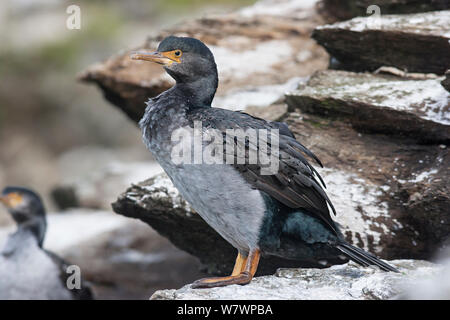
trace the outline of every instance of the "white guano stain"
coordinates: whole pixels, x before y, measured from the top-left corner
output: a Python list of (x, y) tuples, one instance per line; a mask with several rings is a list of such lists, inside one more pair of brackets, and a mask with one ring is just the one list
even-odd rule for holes
[(385, 186), (379, 186), (372, 183), (361, 178), (356, 174), (339, 170), (323, 169), (320, 172), (327, 186), (326, 191), (336, 209), (337, 215), (332, 218), (341, 225), (343, 233), (350, 231), (353, 243), (358, 243), (359, 239), (355, 234), (359, 234), (365, 249), (369, 249), (369, 236), (373, 237), (373, 245), (377, 253), (381, 251), (380, 241), (382, 234), (391, 234), (395, 233), (382, 221), (388, 221), (393, 223), (399, 229), (403, 227), (397, 220), (390, 217), (387, 203), (379, 200)]

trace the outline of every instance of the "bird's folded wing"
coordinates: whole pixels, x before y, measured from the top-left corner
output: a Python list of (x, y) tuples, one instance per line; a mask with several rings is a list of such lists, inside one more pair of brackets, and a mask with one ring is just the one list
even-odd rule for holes
[[(305, 158), (304, 154), (314, 159), (322, 166), (320, 160), (309, 150), (296, 140), (286, 124), (278, 122), (271, 122), (251, 116), (245, 113), (215, 108), (211, 108), (207, 111), (193, 112), (191, 120), (202, 121), (202, 130), (214, 129), (222, 133), (225, 156), (234, 156), (233, 165), (253, 187), (265, 192), (285, 205), (292, 208), (302, 208), (323, 220), (330, 228), (336, 232), (336, 227), (330, 215), (327, 203), (335, 214), (335, 209), (316, 177), (325, 186), (319, 174)], [(278, 150), (272, 150), (271, 140), (264, 136), (258, 135), (257, 143), (251, 139), (242, 140), (225, 133), (230, 129), (237, 129), (245, 131), (249, 129), (278, 129)], [(262, 173), (263, 164), (249, 161), (251, 155), (259, 152), (262, 144), (267, 143), (268, 155), (278, 151), (278, 169), (270, 174)], [(245, 147), (245, 153), (236, 152), (239, 148)], [(234, 144), (234, 148), (228, 151), (228, 146)]]

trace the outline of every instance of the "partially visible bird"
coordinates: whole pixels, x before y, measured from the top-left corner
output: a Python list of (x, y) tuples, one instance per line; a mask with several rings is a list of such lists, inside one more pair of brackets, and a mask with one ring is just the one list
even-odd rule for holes
[(80, 288), (68, 289), (67, 280), (71, 273), (67, 271), (68, 264), (55, 254), (42, 248), (46, 231), (46, 213), (41, 198), (34, 192), (29, 189), (21, 187), (6, 187), (0, 197), (0, 202), (4, 204), (17, 225), (17, 230), (7, 238), (6, 243), (0, 253), (0, 299), (14, 299), (27, 300), (31, 299), (54, 300), (89, 300), (94, 298), (89, 287), (82, 283)]
[[(234, 269), (229, 277), (202, 279), (195, 282), (192, 287), (199, 288), (249, 283), (257, 270), (260, 255), (273, 255), (289, 259), (315, 261), (332, 257), (336, 259), (343, 254), (363, 266), (376, 265), (386, 271), (398, 271), (394, 268), (371, 254), (346, 242), (337, 225), (331, 218), (329, 208), (335, 211), (322, 186), (323, 182), (320, 176), (304, 155), (311, 157), (321, 166), (319, 159), (296, 139), (285, 123), (265, 121), (245, 113), (210, 107), (218, 85), (218, 74), (213, 54), (205, 44), (195, 38), (169, 36), (160, 43), (156, 52), (136, 52), (131, 55), (131, 59), (151, 61), (162, 65), (168, 74), (176, 80), (175, 86), (156, 97), (148, 100), (144, 116), (140, 121), (144, 142), (168, 175), (181, 194), (212, 228), (237, 249), (238, 253)], [(174, 150), (179, 150), (179, 141), (173, 138), (180, 128), (195, 128), (196, 123), (201, 124), (199, 136), (206, 135), (212, 130), (219, 133), (223, 140), (212, 139), (211, 144), (216, 144), (212, 150), (220, 150), (226, 142), (230, 142), (226, 132), (232, 129), (244, 131), (251, 129), (278, 130), (279, 150), (271, 150), (274, 154), (278, 151), (279, 169), (272, 174), (261, 174), (262, 164), (249, 161), (251, 151), (259, 151), (261, 147), (245, 139), (245, 153), (224, 151), (224, 158), (231, 155), (232, 163), (210, 163), (190, 161), (180, 162), (174, 159)], [(196, 133), (193, 129), (188, 141), (194, 141)], [(231, 139), (231, 143), (238, 149), (238, 139)], [(202, 141), (204, 147), (208, 147), (209, 142)]]

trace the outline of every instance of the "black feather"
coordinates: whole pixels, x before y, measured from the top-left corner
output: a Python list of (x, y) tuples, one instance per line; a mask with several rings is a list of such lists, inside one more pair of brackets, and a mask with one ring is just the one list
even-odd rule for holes
[(352, 260), (363, 266), (373, 265), (377, 266), (384, 271), (399, 272), (396, 268), (382, 261), (373, 255), (357, 247), (351, 245), (343, 241), (341, 241), (335, 246), (340, 250)]

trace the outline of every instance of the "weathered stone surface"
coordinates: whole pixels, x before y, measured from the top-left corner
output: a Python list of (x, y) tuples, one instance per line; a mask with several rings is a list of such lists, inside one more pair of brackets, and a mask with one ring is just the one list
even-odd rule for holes
[(319, 170), (327, 184), (327, 192), (337, 209), (336, 220), (344, 226), (344, 232), (352, 243), (370, 250), (384, 258), (407, 258), (430, 259), (436, 251), (449, 244), (450, 226), (450, 216), (447, 209), (450, 205), (448, 181), (450, 175), (448, 146), (442, 145), (427, 145), (417, 144), (414, 140), (379, 134), (369, 134), (358, 132), (348, 122), (298, 112), (291, 112), (285, 120), (293, 131), (298, 139), (311, 149), (323, 162), (326, 169)]
[(358, 17), (348, 21), (317, 27), (311, 36), (327, 50), (336, 61), (331, 65), (334, 68), (356, 71), (372, 71), (382, 66), (392, 66), (412, 72), (435, 73), (441, 75), (447, 70), (450, 64), (450, 11), (438, 11), (433, 12), (403, 15), (382, 15), (378, 17)]
[[(364, 223), (374, 223), (364, 232), (370, 234), (370, 230), (383, 230), (378, 245), (382, 247), (380, 254), (392, 258), (430, 258), (433, 252), (448, 244), (450, 231), (450, 218), (448, 211), (450, 200), (446, 181), (450, 176), (448, 148), (444, 145), (417, 145), (415, 141), (432, 143), (449, 142), (449, 94), (439, 84), (440, 79), (414, 80), (368, 74), (357, 74), (340, 71), (323, 71), (316, 74), (296, 92), (287, 94), (287, 102), (291, 113), (287, 119), (297, 136), (313, 149), (331, 170), (341, 169), (353, 173), (356, 180), (365, 179), (363, 197), (369, 201), (359, 206), (365, 210)], [(349, 189), (335, 177), (328, 189), (332, 201), (336, 201), (335, 193), (340, 200)], [(377, 213), (375, 218), (366, 205), (374, 202), (367, 195), (374, 196), (385, 205), (385, 214)], [(337, 210), (345, 217), (350, 211), (344, 206)], [(315, 114), (294, 114), (294, 110)], [(347, 230), (353, 230), (358, 224), (354, 222)], [(368, 189), (372, 182), (374, 186), (372, 190)], [(372, 134), (383, 132), (388, 135)], [(343, 123), (355, 129), (350, 130)], [(346, 204), (353, 199), (345, 199)], [(300, 121), (296, 117), (304, 117)]]
[(423, 12), (450, 9), (450, 2), (446, 0), (379, 0), (375, 2), (372, 0), (322, 0), (320, 4), (321, 10), (327, 17), (336, 20), (347, 20), (357, 16), (366, 16), (368, 8), (373, 5), (377, 5), (380, 8), (381, 14), (402, 14)]
[[(221, 288), (203, 289), (192, 289), (189, 284), (178, 290), (163, 290), (155, 292), (150, 299), (156, 300), (205, 299), (209, 300), (228, 299), (232, 300), (236, 299), (275, 300), (279, 299), (288, 300), (374, 300), (395, 298), (407, 291), (420, 281), (438, 275), (442, 272), (443, 267), (425, 261), (403, 260), (389, 261), (402, 272), (396, 273), (383, 272), (374, 268), (362, 268), (352, 263), (332, 267), (325, 269), (280, 269), (272, 276), (265, 276), (256, 278), (249, 284), (245, 286), (235, 285)], [(442, 291), (439, 296), (442, 299), (449, 298), (448, 292)]]
[(315, 73), (306, 84), (300, 85), (299, 89), (286, 94), (286, 101), (291, 112), (297, 108), (305, 112), (318, 114), (328, 117), (343, 117), (359, 130), (367, 132), (376, 132), (411, 137), (421, 142), (432, 143), (448, 143), (450, 139), (450, 95), (440, 84), (442, 78), (422, 80), (405, 79), (385, 75), (361, 74), (349, 72), (328, 70)]
[[(195, 37), (205, 42), (213, 52), (218, 66), (220, 84), (215, 105), (219, 107), (241, 109), (251, 105), (265, 106), (283, 97), (283, 92), (279, 92), (285, 83), (289, 86), (291, 78), (309, 76), (314, 70), (326, 68), (327, 62), (327, 53), (309, 37), (315, 26), (325, 23), (316, 12), (300, 1), (265, 1), (231, 14), (216, 16), (185, 22), (169, 29), (150, 36), (144, 44), (135, 50), (154, 50), (162, 39), (168, 35), (189, 36)], [(147, 62), (133, 61), (129, 58), (129, 52), (123, 52), (103, 62), (91, 67), (79, 76), (80, 80), (99, 85), (106, 99), (124, 111), (132, 120), (137, 121), (141, 118), (145, 108), (145, 101), (172, 86), (174, 81), (166, 74), (161, 66)], [(244, 92), (253, 93), (254, 102), (238, 99), (239, 103), (228, 104), (231, 100), (226, 97), (230, 90), (234, 88), (230, 95), (235, 98)], [(266, 98), (261, 103), (261, 97)]]

